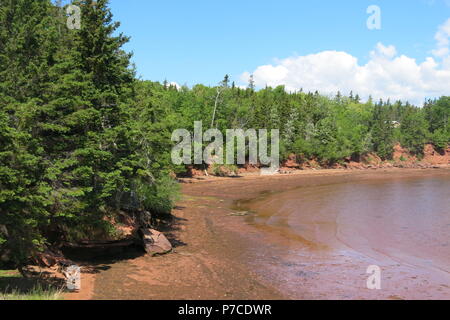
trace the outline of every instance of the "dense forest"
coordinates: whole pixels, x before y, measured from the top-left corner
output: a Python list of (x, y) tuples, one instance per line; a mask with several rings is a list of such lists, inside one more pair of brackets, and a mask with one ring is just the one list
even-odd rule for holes
[(111, 220), (117, 211), (139, 211), (157, 215), (169, 214), (179, 191), (174, 175), (186, 172), (186, 167), (174, 165), (171, 160), (172, 131), (179, 128), (193, 129), (194, 120), (221, 130), (257, 128), (280, 129), (282, 160), (295, 153), (301, 159), (313, 159), (328, 165), (374, 152), (386, 160), (392, 156), (393, 147), (397, 142), (420, 157), (426, 143), (432, 143), (439, 149), (446, 149), (450, 139), (450, 96), (426, 102), (422, 107), (400, 102), (361, 100), (357, 94), (328, 96), (300, 91), (290, 94), (283, 87), (256, 89), (251, 79), (247, 88), (237, 87), (227, 75), (216, 87), (196, 85), (191, 88), (138, 79), (130, 62), (131, 56), (121, 48), (130, 39), (118, 32), (119, 23), (114, 21), (106, 0), (78, 0), (72, 2), (81, 8), (81, 29), (67, 29), (65, 9), (49, 0), (0, 0), (0, 258), (19, 267), (32, 256), (50, 245), (94, 237), (100, 233), (115, 233)]

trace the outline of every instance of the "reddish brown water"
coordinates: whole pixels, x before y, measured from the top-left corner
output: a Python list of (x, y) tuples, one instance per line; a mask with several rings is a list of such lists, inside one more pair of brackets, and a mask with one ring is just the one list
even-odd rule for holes
[[(293, 298), (338, 299), (450, 299), (450, 177), (436, 177), (366, 181), (306, 187), (278, 194), (267, 195), (248, 203), (240, 203), (240, 207), (255, 211), (256, 215), (248, 218), (247, 222), (268, 235), (258, 247), (253, 248), (249, 261), (265, 281), (276, 284), (278, 288)], [(366, 283), (369, 276), (366, 272), (369, 265), (379, 265), (382, 270), (382, 290), (368, 290)]]

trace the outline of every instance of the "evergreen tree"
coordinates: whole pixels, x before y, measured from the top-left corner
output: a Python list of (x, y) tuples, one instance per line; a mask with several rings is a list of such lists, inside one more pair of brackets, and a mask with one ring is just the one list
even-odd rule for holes
[(11, 0), (9, 1), (0, 1), (0, 139), (0, 223), (7, 231), (7, 237), (0, 235), (0, 242), (10, 261), (19, 267), (32, 253), (42, 249), (46, 241), (41, 231), (49, 226), (49, 221), (51, 202), (49, 198), (51, 187), (43, 178), (48, 160), (40, 141), (41, 128), (38, 123), (43, 107), (44, 94), (49, 76), (48, 66), (52, 64), (57, 47), (55, 42), (57, 38), (53, 7), (49, 1)]
[(376, 105), (374, 109), (371, 130), (372, 141), (373, 145), (373, 149), (380, 157), (384, 159), (388, 159), (392, 158), (393, 149), (394, 143), (394, 130), (393, 126), (392, 121), (389, 114), (386, 109), (386, 104), (385, 106), (381, 100), (378, 105)]
[(249, 79), (248, 88), (252, 91), (256, 90), (255, 89), (255, 85), (254, 76), (253, 74), (251, 75), (250, 75)]
[(429, 143), (429, 137), (428, 124), (424, 116), (423, 112), (413, 107), (409, 107), (407, 113), (403, 118), (401, 124), (401, 144), (412, 152), (418, 155), (422, 155), (423, 153), (425, 143)]

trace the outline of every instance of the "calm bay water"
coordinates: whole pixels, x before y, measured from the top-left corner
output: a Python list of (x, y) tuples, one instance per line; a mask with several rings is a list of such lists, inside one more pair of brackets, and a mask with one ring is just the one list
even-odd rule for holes
[[(256, 268), (266, 280), (277, 283), (281, 289), (290, 293), (293, 298), (367, 298), (418, 299), (427, 298), (450, 299), (450, 178), (446, 176), (366, 181), (307, 187), (269, 196), (244, 204), (247, 208), (258, 213), (246, 221), (269, 235), (265, 246), (256, 248), (252, 260)], [(383, 268), (383, 290), (370, 291), (365, 287), (367, 276), (366, 267), (375, 264)]]

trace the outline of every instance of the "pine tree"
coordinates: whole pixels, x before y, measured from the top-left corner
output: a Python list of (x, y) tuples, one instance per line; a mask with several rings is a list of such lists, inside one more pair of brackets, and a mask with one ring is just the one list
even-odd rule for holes
[(252, 91), (256, 90), (255, 89), (255, 86), (254, 75), (250, 75), (249, 79), (248, 88)]
[(386, 107), (380, 99), (380, 103), (376, 105), (372, 116), (373, 118), (371, 128), (371, 134), (373, 146), (373, 150), (383, 159), (389, 159), (392, 157), (394, 142), (394, 137), (392, 121)]
[(41, 129), (38, 123), (41, 113), (44, 112), (43, 101), (44, 97), (42, 93), (45, 89), (48, 77), (48, 65), (53, 63), (53, 58), (57, 48), (55, 43), (56, 35), (52, 4), (46, 0), (12, 0), (0, 2), (0, 79), (0, 219), (0, 223), (7, 232), (7, 237), (0, 235), (0, 241), (8, 259), (18, 267), (32, 254), (42, 249), (45, 243), (45, 236), (39, 231), (48, 227), (51, 203), (49, 196), (51, 189), (43, 177), (47, 163), (47, 158), (39, 138)]
[(129, 68), (129, 56), (120, 49), (128, 39), (122, 35), (113, 36), (119, 24), (112, 21), (112, 16), (106, 0), (95, 1), (87, 0), (73, 2), (81, 8), (82, 18), (80, 30), (68, 30), (70, 40), (58, 57), (58, 61), (50, 70), (53, 77), (48, 93), (48, 109), (52, 110), (53, 118), (46, 115), (45, 119), (54, 119), (48, 127), (50, 131), (43, 143), (52, 161), (46, 176), (53, 188), (54, 213), (55, 223), (70, 240), (74, 234), (89, 236), (87, 232), (94, 226), (108, 228), (103, 218), (109, 207), (120, 207), (120, 196), (129, 186), (130, 177), (135, 173), (132, 162), (133, 150), (130, 150), (126, 134), (129, 121), (128, 114), (122, 109), (128, 107), (133, 81), (133, 72)]
[(225, 88), (229, 88), (229, 80), (230, 82), (229, 76), (227, 73), (224, 77), (223, 82), (222, 80), (221, 85)]
[(129, 132), (133, 122), (127, 111), (131, 103), (134, 81), (133, 71), (129, 67), (129, 56), (120, 49), (127, 40), (123, 35), (113, 35), (119, 25), (114, 22), (106, 1), (75, 1), (82, 9), (82, 30), (70, 30), (61, 26), (61, 9), (47, 0), (12, 0), (0, 2), (0, 38), (2, 45), (0, 49), (0, 135), (2, 139), (0, 153), (0, 225), (6, 228), (8, 236), (0, 236), (1, 249), (9, 252), (10, 259), (19, 266), (38, 251), (44, 249), (50, 238), (53, 242), (88, 237), (103, 230), (107, 233), (111, 226), (103, 218), (116, 208), (120, 207), (123, 194), (129, 191), (139, 172), (139, 165)]

